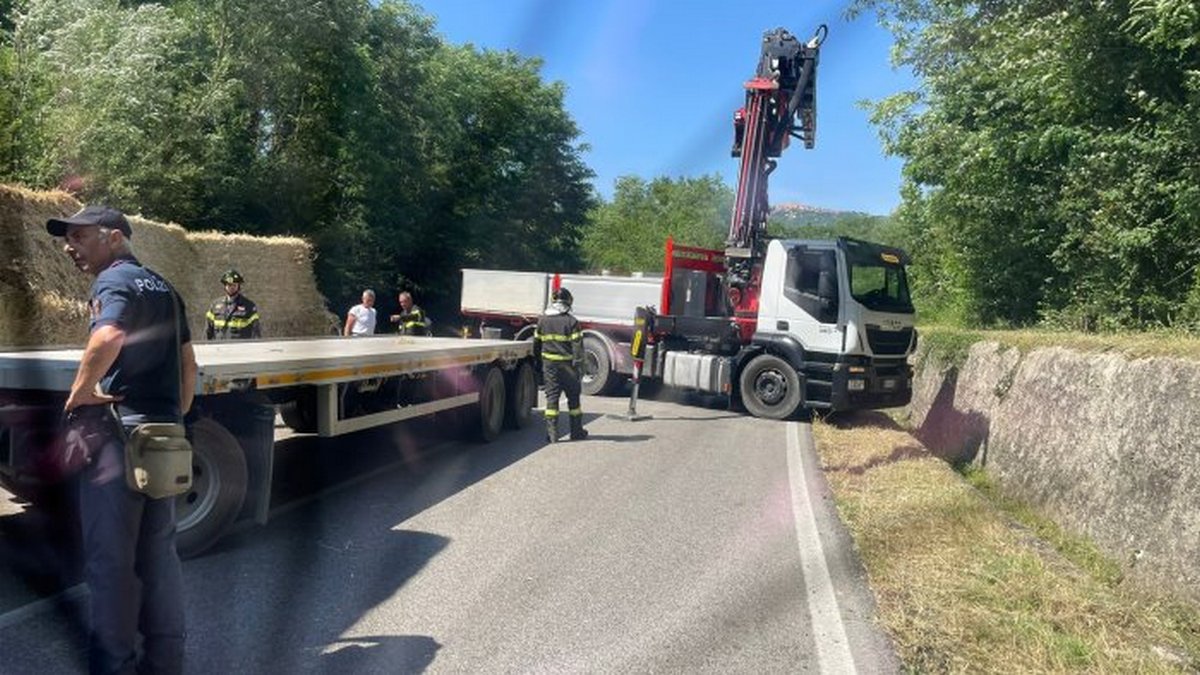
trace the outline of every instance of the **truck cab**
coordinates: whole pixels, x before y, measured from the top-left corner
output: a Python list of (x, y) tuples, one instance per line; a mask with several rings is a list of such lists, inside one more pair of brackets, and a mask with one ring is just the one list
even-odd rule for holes
[(805, 401), (810, 407), (840, 409), (892, 407), (907, 404), (911, 397), (911, 372), (906, 359), (916, 345), (915, 316), (904, 267), (910, 262), (904, 250), (843, 237), (833, 240), (770, 240), (763, 267), (758, 317), (753, 343), (770, 349), (788, 352), (789, 361), (799, 364), (805, 378)]

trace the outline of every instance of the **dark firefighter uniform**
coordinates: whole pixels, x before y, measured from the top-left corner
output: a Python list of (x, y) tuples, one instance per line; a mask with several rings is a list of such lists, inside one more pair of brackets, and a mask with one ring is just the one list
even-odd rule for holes
[(419, 306), (413, 304), (408, 312), (401, 311), (397, 318), (399, 334), (404, 335), (428, 336), (429, 331), (424, 312)]
[(580, 401), (581, 388), (580, 377), (584, 355), (582, 330), (577, 320), (570, 314), (572, 296), (564, 287), (554, 291), (552, 303), (539, 318), (534, 338), (535, 357), (539, 358), (542, 368), (546, 398), (545, 417), (548, 441), (552, 443), (558, 441), (559, 393), (566, 394), (570, 423), (570, 439), (575, 440), (585, 439), (588, 435), (582, 424), (582, 411)]
[(261, 327), (256, 304), (240, 292), (240, 286), (243, 282), (242, 276), (232, 269), (222, 277), (222, 284), (237, 284), (239, 288), (233, 295), (227, 295), (214, 301), (206, 314), (206, 336), (207, 340), (253, 339), (261, 337)]

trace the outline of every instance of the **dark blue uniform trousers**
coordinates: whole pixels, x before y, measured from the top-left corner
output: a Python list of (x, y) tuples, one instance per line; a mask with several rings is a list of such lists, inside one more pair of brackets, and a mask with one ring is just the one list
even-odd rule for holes
[[(85, 560), (85, 578), (90, 592), (91, 616), (88, 657), (90, 673), (182, 673), (185, 631), (181, 566), (175, 547), (174, 498), (152, 499), (129, 489), (124, 481), (124, 445), (118, 440), (105, 445), (82, 475), (80, 483), (80, 514)], [(143, 637), (141, 658), (137, 654), (137, 633)]]

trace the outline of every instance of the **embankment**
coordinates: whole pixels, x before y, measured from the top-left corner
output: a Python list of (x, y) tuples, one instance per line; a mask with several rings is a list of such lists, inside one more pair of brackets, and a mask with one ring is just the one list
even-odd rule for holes
[(1091, 353), (1056, 347), (1020, 349), (991, 341), (974, 343), (964, 355), (926, 340), (915, 360), (916, 378), (909, 419), (916, 436), (930, 449), (951, 462), (974, 462), (985, 468), (1005, 492), (1032, 505), (1068, 529), (1089, 535), (1104, 552), (1125, 565), (1130, 580), (1200, 603), (1200, 445), (1196, 431), (1200, 426), (1200, 362), (1170, 357), (1132, 358), (1116, 353)]

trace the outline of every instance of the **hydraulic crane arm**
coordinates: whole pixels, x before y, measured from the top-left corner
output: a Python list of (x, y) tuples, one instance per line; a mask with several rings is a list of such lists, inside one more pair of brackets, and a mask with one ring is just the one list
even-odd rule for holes
[(774, 159), (780, 156), (793, 137), (801, 140), (806, 148), (812, 148), (815, 141), (815, 88), (819, 49), (828, 32), (826, 25), (821, 25), (808, 43), (802, 43), (787, 30), (780, 28), (764, 33), (762, 50), (755, 77), (746, 83), (746, 105), (735, 113), (735, 136), (732, 156), (741, 158), (737, 189), (726, 246), (726, 257), (730, 272), (726, 283), (730, 301), (736, 313), (748, 313), (756, 310), (757, 298), (756, 262), (761, 260), (765, 251), (764, 239), (769, 209), (767, 194), (768, 177), (776, 165)]

